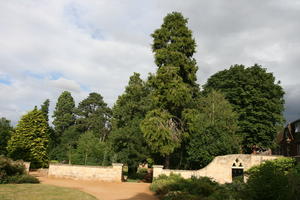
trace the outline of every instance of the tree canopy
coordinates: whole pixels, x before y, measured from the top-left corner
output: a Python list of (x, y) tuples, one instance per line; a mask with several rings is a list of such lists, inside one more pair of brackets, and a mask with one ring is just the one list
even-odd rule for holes
[(6, 150), (7, 144), (11, 136), (11, 133), (13, 129), (11, 125), (10, 124), (10, 120), (5, 119), (7, 118), (2, 117), (1, 119), (0, 117), (0, 155), (6, 155), (7, 153), (7, 148)]
[(225, 70), (218, 72), (210, 77), (204, 87), (204, 92), (207, 93), (212, 89), (219, 90), (223, 93), (228, 101), (233, 105), (234, 109), (239, 114), (239, 132), (243, 140), (242, 140), (244, 152), (250, 152), (256, 149), (266, 149), (272, 147), (275, 135), (276, 135), (276, 126), (283, 123), (284, 98), (283, 100), (284, 92), (279, 82), (275, 83), (275, 78), (272, 73), (269, 73), (259, 65), (255, 64), (255, 65), (247, 68), (242, 65), (235, 65)]
[(199, 109), (189, 109), (184, 111), (184, 118), (188, 131), (190, 135), (188, 147), (187, 146), (188, 159), (191, 168), (198, 169), (205, 166), (210, 163), (215, 156), (237, 153), (239, 153), (240, 148), (239, 137), (235, 134), (238, 128), (237, 113), (234, 112), (232, 106), (225, 98), (222, 93), (213, 90), (213, 91), (199, 99)]
[(107, 137), (110, 130), (110, 126), (111, 110), (103, 100), (103, 97), (99, 94), (94, 92), (89, 94), (87, 98), (80, 102), (76, 110), (76, 113), (78, 117), (76, 120), (76, 125), (79, 129), (79, 130), (83, 132), (90, 131), (94, 133), (97, 138), (99, 138), (100, 141), (104, 141)]
[(48, 141), (47, 129), (48, 130), (47, 122), (43, 115), (42, 111), (34, 109), (23, 116), (17, 125), (8, 143), (8, 148), (9, 156), (15, 159), (22, 159), (26, 161), (30, 161), (34, 167), (43, 167), (48, 165), (47, 149)]
[(53, 123), (55, 131), (57, 143), (59, 143), (59, 140), (65, 130), (67, 129), (75, 123), (75, 116), (74, 112), (75, 108), (75, 103), (73, 97), (72, 97), (70, 92), (66, 91), (62, 92), (58, 99), (54, 112), (53, 117), (54, 118)]

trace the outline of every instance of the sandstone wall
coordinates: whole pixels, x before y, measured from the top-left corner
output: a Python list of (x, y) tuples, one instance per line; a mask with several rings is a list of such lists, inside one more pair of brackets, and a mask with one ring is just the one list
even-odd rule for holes
[(272, 160), (281, 157), (281, 156), (256, 155), (249, 154), (234, 154), (230, 155), (220, 156), (215, 157), (213, 161), (210, 164), (203, 168), (198, 170), (175, 170), (163, 169), (163, 166), (159, 165), (153, 165), (153, 178), (157, 177), (161, 174), (171, 175), (169, 173), (179, 174), (185, 178), (189, 178), (193, 176), (197, 177), (206, 176), (211, 178), (220, 183), (228, 183), (232, 182), (232, 168), (247, 170), (253, 166), (258, 165), (267, 160)]
[(30, 162), (23, 162), (23, 163), (25, 167), (26, 172), (28, 175), (30, 167)]
[(123, 164), (114, 163), (113, 166), (108, 167), (92, 166), (73, 165), (63, 164), (50, 164), (49, 166), (48, 175), (49, 177), (68, 178), (79, 180), (91, 180), (102, 181), (117, 182), (121, 182), (122, 180), (122, 172)]

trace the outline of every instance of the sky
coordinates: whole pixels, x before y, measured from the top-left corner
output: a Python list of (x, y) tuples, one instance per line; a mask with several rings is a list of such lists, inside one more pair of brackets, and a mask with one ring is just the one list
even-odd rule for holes
[(300, 118), (300, 4), (299, 0), (194, 0), (47, 0), (0, 0), (0, 116), (11, 120), (12, 124), (16, 124), (22, 115), (33, 109), (35, 105), (40, 106), (46, 99), (50, 99), (50, 114), (51, 116), (58, 97), (65, 90), (70, 91), (77, 104), (92, 92), (100, 93), (109, 106), (113, 106), (118, 96), (122, 94), (130, 76), (135, 72), (140, 73), (143, 79), (147, 79), (148, 73), (156, 72), (153, 55), (151, 48), (152, 39), (150, 35), (162, 24), (164, 16), (173, 11), (181, 12), (189, 21), (188, 26), (192, 31), (197, 44), (197, 52), (194, 56), (198, 64), (199, 69), (197, 73), (198, 83), (202, 86), (210, 76), (235, 64), (243, 64), (248, 67), (256, 63), (261, 65), (274, 75), (286, 92), (285, 97), (286, 102), (284, 114), (288, 122)]

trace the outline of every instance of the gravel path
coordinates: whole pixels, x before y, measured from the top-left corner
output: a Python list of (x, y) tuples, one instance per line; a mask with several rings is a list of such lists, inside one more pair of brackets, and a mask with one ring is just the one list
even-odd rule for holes
[(54, 178), (42, 177), (38, 177), (42, 184), (47, 184), (52, 185), (72, 188), (80, 190), (91, 194), (100, 200), (159, 200), (149, 189), (149, 183), (118, 183), (104, 182), (88, 181), (76, 180), (66, 179)]

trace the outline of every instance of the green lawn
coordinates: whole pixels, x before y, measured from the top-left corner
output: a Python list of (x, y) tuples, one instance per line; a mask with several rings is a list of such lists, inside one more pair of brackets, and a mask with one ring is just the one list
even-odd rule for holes
[(66, 188), (53, 186), (49, 185), (33, 184), (0, 184), (0, 199), (3, 200), (96, 200), (96, 198), (91, 195), (88, 194), (77, 190)]

